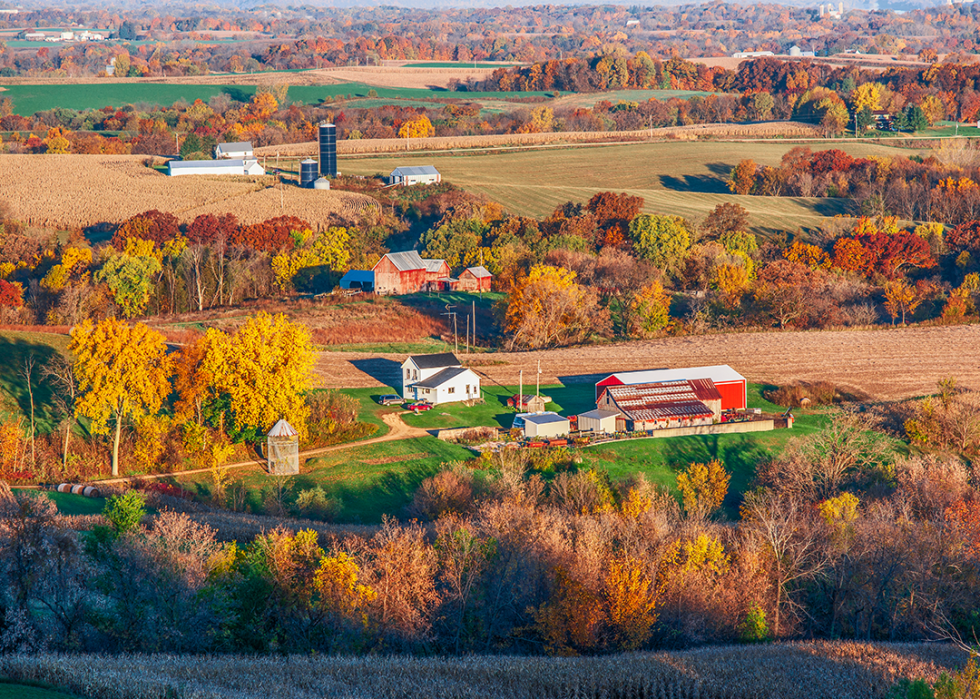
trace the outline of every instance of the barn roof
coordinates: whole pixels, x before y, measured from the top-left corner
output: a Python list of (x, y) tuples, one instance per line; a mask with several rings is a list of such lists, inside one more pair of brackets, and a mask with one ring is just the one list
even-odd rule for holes
[(427, 269), (425, 262), (416, 251), (406, 251), (404, 252), (388, 253), (384, 256), (396, 267), (396, 269), (403, 272), (423, 269)]
[(614, 379), (625, 385), (697, 379), (711, 379), (715, 384), (724, 382), (745, 381), (744, 377), (727, 365), (713, 365), (715, 366), (680, 368), (676, 369), (660, 369), (615, 373), (598, 383), (605, 386), (605, 382)]
[(424, 264), (427, 272), (437, 273), (441, 271), (442, 267), (447, 263), (442, 259), (432, 259), (420, 258)]
[(526, 424), (528, 422), (539, 425), (563, 422), (568, 423), (569, 419), (552, 412), (547, 412), (543, 413), (526, 415), (522, 418)]
[(391, 174), (391, 177), (403, 176), (414, 176), (437, 175), (439, 174), (438, 170), (433, 166), (401, 166), (394, 169)]
[(297, 436), (298, 432), (284, 419), (280, 419), (267, 434), (268, 437), (290, 437)]
[(472, 274), (475, 278), (485, 278), (494, 276), (484, 267), (480, 266), (473, 267), (467, 268), (464, 272), (468, 272)]
[(410, 356), (409, 359), (420, 369), (427, 369), (451, 367), (458, 367), (462, 364), (453, 353), (437, 353), (439, 354), (419, 355)]
[(469, 369), (461, 367), (448, 367), (428, 378), (411, 385), (414, 387), (423, 388), (436, 388), (459, 376), (468, 372), (472, 373)]
[(674, 418), (712, 417), (713, 413), (698, 397), (698, 391), (704, 392), (704, 386), (697, 390), (687, 381), (675, 381), (644, 384), (609, 386), (606, 390), (618, 408), (630, 419), (640, 421), (651, 421)]
[(373, 283), (375, 276), (373, 270), (350, 270), (344, 274), (340, 281), (341, 285), (345, 282), (369, 282)]
[(599, 409), (593, 409), (595, 410), (588, 411), (579, 415), (579, 418), (598, 419), (603, 419), (621, 415), (620, 411)]

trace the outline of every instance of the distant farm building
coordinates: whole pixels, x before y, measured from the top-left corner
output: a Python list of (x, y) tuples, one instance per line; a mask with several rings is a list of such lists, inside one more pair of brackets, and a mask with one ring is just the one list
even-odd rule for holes
[(237, 159), (241, 160), (254, 159), (254, 152), (251, 142), (233, 142), (231, 143), (221, 143), (217, 145), (215, 153), (216, 159)]
[(402, 365), (402, 396), (407, 400), (423, 400), (436, 405), (443, 403), (473, 400), (481, 397), (480, 377), (471, 370), (462, 367), (457, 357), (451, 353), (411, 356)]
[(475, 292), (490, 291), (493, 275), (482, 266), (466, 268), (459, 276), (459, 290)]
[(596, 395), (597, 401), (605, 388), (615, 386), (647, 384), (704, 379), (710, 379), (721, 396), (721, 411), (744, 410), (747, 406), (747, 380), (728, 365), (714, 365), (714, 366), (673, 369), (663, 369), (615, 373), (596, 384)]
[(404, 166), (393, 169), (389, 177), (389, 183), (393, 185), (409, 186), (420, 184), (433, 184), (441, 181), (441, 175), (435, 167), (431, 166)]
[(350, 270), (340, 279), (339, 286), (343, 289), (353, 290), (356, 289), (366, 292), (372, 292), (374, 289), (374, 272), (370, 270)]
[(227, 160), (208, 160), (186, 161), (172, 160), (168, 162), (168, 176), (197, 175), (264, 175), (266, 170), (255, 160), (225, 159)]
[(295, 475), (299, 473), (299, 439), (298, 432), (284, 419), (280, 419), (267, 434), (267, 452), (268, 472), (273, 475)]
[(721, 421), (721, 395), (709, 378), (606, 387), (597, 401), (597, 409), (622, 413), (625, 419), (625, 426), (628, 431), (642, 431), (675, 427), (710, 425)]
[(439, 290), (439, 281), (449, 279), (450, 268), (444, 260), (421, 258), (416, 251), (388, 253), (373, 267), (376, 294), (407, 294), (427, 290)]
[(731, 55), (734, 58), (743, 59), (747, 58), (766, 57), (775, 55), (772, 51), (755, 51), (753, 52), (737, 52)]

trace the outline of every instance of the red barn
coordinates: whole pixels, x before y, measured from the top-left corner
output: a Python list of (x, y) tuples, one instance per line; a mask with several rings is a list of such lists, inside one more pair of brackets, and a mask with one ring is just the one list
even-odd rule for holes
[(721, 396), (721, 411), (743, 409), (747, 407), (747, 380), (727, 365), (714, 366), (674, 369), (663, 369), (617, 373), (609, 376), (596, 384), (596, 399), (598, 400), (606, 388), (612, 386), (624, 386), (704, 379), (710, 379)]
[(436, 281), (448, 277), (450, 269), (444, 260), (423, 259), (414, 251), (386, 253), (373, 268), (375, 293), (383, 295), (397, 295), (414, 293), (431, 288), (438, 291)]
[(459, 286), (460, 290), (467, 291), (482, 292), (491, 290), (492, 274), (482, 266), (478, 266), (465, 269), (459, 276)]

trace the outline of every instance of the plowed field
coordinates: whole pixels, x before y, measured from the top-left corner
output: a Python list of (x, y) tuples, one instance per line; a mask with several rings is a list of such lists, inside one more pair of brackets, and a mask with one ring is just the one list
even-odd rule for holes
[(144, 166), (144, 156), (58, 155), (4, 155), (0, 160), (0, 198), (11, 206), (13, 217), (31, 225), (64, 228), (86, 227), (105, 222), (116, 223), (152, 208), (172, 213), (182, 221), (189, 221), (203, 213), (234, 213), (244, 224), (255, 223), (283, 214), (299, 216), (317, 226), (351, 220), (361, 209), (375, 203), (369, 197), (355, 193), (301, 189), (294, 186), (275, 187), (271, 177), (190, 176), (170, 177)]
[[(543, 384), (591, 382), (614, 372), (653, 368), (729, 364), (753, 382), (785, 383), (794, 380), (825, 380), (864, 391), (878, 400), (895, 400), (934, 392), (937, 379), (955, 375), (962, 386), (980, 390), (980, 326), (886, 329), (862, 331), (778, 332), (710, 335), (519, 353), (475, 354), (472, 366), (488, 380), (516, 386), (522, 368), (527, 379), (540, 359)], [(345, 353), (324, 353), (319, 358), (318, 369), (323, 385), (331, 387), (371, 387), (398, 380), (398, 366), (406, 356)]]

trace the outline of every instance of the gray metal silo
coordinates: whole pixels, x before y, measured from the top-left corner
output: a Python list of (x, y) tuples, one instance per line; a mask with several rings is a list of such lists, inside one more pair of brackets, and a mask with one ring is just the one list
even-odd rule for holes
[(316, 160), (311, 159), (307, 159), (300, 162), (299, 182), (301, 187), (310, 187), (319, 175), (318, 174), (318, 164)]
[(318, 131), (319, 141), (320, 172), (321, 176), (334, 177), (337, 175), (336, 134), (336, 125), (324, 122), (319, 125)]

